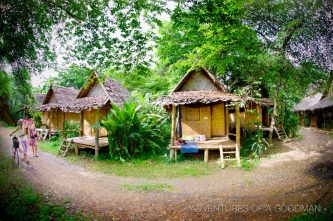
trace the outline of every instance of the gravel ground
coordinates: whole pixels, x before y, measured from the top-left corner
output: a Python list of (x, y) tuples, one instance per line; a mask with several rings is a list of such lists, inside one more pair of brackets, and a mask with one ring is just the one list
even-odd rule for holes
[[(319, 203), (325, 207), (329, 201), (333, 201), (333, 181), (332, 176), (333, 166), (333, 137), (318, 129), (301, 128), (302, 139), (276, 145), (269, 155), (265, 156), (257, 167), (250, 171), (245, 171), (235, 168), (226, 168), (211, 175), (198, 178), (166, 179), (156, 179), (128, 178), (103, 174), (74, 165), (63, 159), (41, 151), (39, 158), (32, 158), (29, 152), (32, 169), (22, 169), (24, 175), (29, 182), (48, 199), (58, 202), (70, 201), (66, 207), (71, 211), (80, 210), (84, 213), (96, 215), (99, 220), (250, 220), (284, 220), (297, 213), (304, 211), (311, 211), (317, 209), (313, 205)], [(143, 184), (146, 183), (166, 183), (176, 187), (171, 191), (153, 191), (145, 193), (125, 190), (119, 186), (125, 184)], [(10, 152), (9, 128), (0, 127), (0, 142), (2, 151)]]

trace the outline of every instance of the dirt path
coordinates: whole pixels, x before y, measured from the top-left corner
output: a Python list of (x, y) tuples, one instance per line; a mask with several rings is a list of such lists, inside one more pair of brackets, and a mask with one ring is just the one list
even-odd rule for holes
[[(40, 152), (40, 158), (31, 158), (32, 170), (23, 170), (24, 176), (32, 182), (34, 186), (47, 198), (61, 202), (70, 201), (68, 208), (73, 211), (79, 209), (86, 213), (96, 214), (100, 219), (111, 220), (228, 220), (277, 220), (286, 219), (296, 212), (311, 208), (307, 206), (319, 203), (326, 205), (328, 201), (333, 199), (333, 180), (316, 178), (306, 172), (313, 164), (326, 160), (333, 160), (333, 138), (317, 130), (301, 129), (302, 140), (290, 142), (273, 151), (278, 152), (265, 157), (257, 168), (249, 172), (234, 168), (228, 168), (207, 176), (199, 178), (167, 179), (153, 179), (127, 178), (97, 173), (69, 163), (60, 157), (56, 157), (48, 153)], [(155, 191), (147, 193), (128, 191), (119, 187), (123, 184), (156, 183), (169, 183), (177, 188), (170, 192)], [(0, 139), (1, 149), (9, 154), (9, 148), (10, 142), (8, 129), (0, 127)]]

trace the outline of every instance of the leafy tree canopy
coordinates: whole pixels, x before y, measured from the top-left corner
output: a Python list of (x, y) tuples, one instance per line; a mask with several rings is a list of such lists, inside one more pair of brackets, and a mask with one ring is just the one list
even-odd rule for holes
[(78, 60), (83, 61), (92, 66), (116, 66), (124, 68), (129, 68), (136, 65), (141, 65), (148, 61), (146, 52), (150, 49), (149, 42), (153, 37), (152, 33), (144, 26), (160, 24), (156, 16), (164, 10), (164, 0), (154, 1), (145, 1), (139, 0), (131, 1), (117, 0), (113, 1), (105, 0), (81, 1), (71, 0), (67, 1), (49, 0), (29, 0), (21, 1), (5, 0), (0, 2), (0, 63), (2, 68), (9, 63), (13, 70), (25, 68), (31, 72), (35, 72), (55, 60), (55, 55), (52, 40), (59, 42), (67, 50), (66, 57), (69, 61)]

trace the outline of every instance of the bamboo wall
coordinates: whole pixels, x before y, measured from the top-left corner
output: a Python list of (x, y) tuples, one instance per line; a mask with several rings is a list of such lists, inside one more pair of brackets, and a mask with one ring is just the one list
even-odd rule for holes
[[(255, 122), (263, 123), (262, 122), (262, 108), (259, 106), (255, 106), (250, 109), (246, 109), (240, 112), (240, 124), (241, 128), (245, 128), (249, 129), (255, 127)], [(235, 122), (235, 112), (231, 112), (230, 114), (229, 112), (229, 121), (230, 127), (236, 127)], [(258, 109), (258, 114), (257, 112)]]
[(204, 135), (208, 138), (220, 136), (225, 136), (225, 107), (223, 103), (219, 103), (214, 105), (194, 107), (194, 106), (181, 106), (182, 116), (182, 128), (183, 136), (190, 135)]
[(42, 123), (43, 125), (47, 125), (49, 129), (61, 129), (62, 125), (62, 112), (59, 110), (53, 110), (51, 111), (43, 112), (42, 115)]
[[(83, 111), (83, 136), (95, 136), (95, 133), (93, 128), (91, 128), (91, 125), (96, 125), (96, 118), (97, 116), (99, 121), (100, 120), (104, 119), (107, 115), (108, 110), (106, 109), (101, 109), (100, 112), (97, 110), (93, 110), (89, 111), (87, 110)], [(99, 135), (100, 137), (107, 136), (107, 133), (105, 129), (104, 128), (100, 128), (99, 131)], [(98, 112), (100, 113), (98, 117)]]

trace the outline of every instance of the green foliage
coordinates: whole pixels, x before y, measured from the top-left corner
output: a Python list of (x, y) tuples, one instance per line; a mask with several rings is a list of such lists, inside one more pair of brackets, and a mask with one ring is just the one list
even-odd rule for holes
[[(260, 43), (256, 37), (256, 33), (242, 22), (242, 9), (243, 1), (238, 1), (234, 0), (228, 1), (222, 1), (214, 0), (209, 2), (200, 0), (195, 2), (181, 1), (175, 9), (172, 14), (170, 22), (165, 24), (160, 31), (161, 36), (158, 40), (158, 55), (160, 60), (161, 66), (166, 68), (176, 78), (185, 73), (189, 68), (202, 67), (209, 68), (210, 71), (224, 77), (223, 81), (229, 79), (234, 80), (233, 78), (225, 77), (225, 72), (232, 71), (236, 74), (243, 72), (248, 74), (252, 72), (250, 66), (255, 61), (255, 57), (260, 50)], [(174, 69), (181, 70), (178, 72)], [(232, 83), (227, 85), (234, 85)]]
[(155, 154), (160, 151), (162, 147), (160, 145), (165, 143), (162, 128), (166, 120), (157, 114), (148, 113), (143, 111), (140, 114), (138, 111), (140, 107), (133, 103), (125, 103), (121, 109), (115, 106), (111, 110), (106, 120), (101, 120), (101, 126), (107, 130), (110, 150), (110, 155), (112, 159), (124, 161), (124, 160), (143, 154)]
[(154, 99), (160, 95), (164, 95), (168, 93), (171, 87), (172, 83), (168, 76), (164, 75), (164, 73), (160, 73), (154, 69), (150, 69), (143, 67), (138, 67), (129, 71), (125, 71), (113, 68), (108, 69), (105, 75), (106, 76), (116, 80), (122, 83), (124, 87), (130, 89), (136, 94), (150, 94), (154, 95)]
[(72, 64), (72, 65), (65, 69), (60, 70), (57, 75), (58, 76), (48, 78), (46, 82), (41, 86), (35, 89), (36, 92), (45, 93), (47, 93), (48, 89), (51, 84), (53, 85), (67, 87), (72, 87), (76, 89), (80, 89), (88, 78), (91, 73), (91, 71), (89, 68)]
[(300, 129), (300, 126), (298, 120), (298, 115), (291, 112), (292, 111), (286, 110), (284, 116), (284, 123), (283, 125), (286, 132), (289, 137), (295, 137), (299, 135), (298, 133)]
[(7, 98), (9, 101), (11, 97), (13, 92), (13, 79), (4, 71), (0, 70), (0, 80), (1, 84), (0, 91), (0, 97)]
[(170, 185), (171, 184), (161, 183), (152, 183), (150, 184), (139, 184), (141, 185), (125, 184), (121, 185), (122, 188), (132, 191), (148, 192), (153, 191), (170, 191), (174, 190), (174, 186)]
[(267, 148), (268, 147), (267, 142), (263, 137), (263, 133), (261, 130), (257, 130), (255, 134), (256, 135), (250, 135), (245, 141), (241, 149), (241, 156), (246, 157), (256, 158), (260, 158), (263, 154), (264, 152)]
[(41, 113), (36, 113), (33, 118), (34, 122), (36, 128), (40, 128), (42, 126), (42, 122)]
[(160, 24), (157, 14), (167, 11), (164, 0), (154, 1), (124, 1), (120, 0), (112, 1), (90, 1), (86, 0), (80, 1), (41, 1), (33, 0), (19, 1), (3, 0), (1, 4), (0, 22), (2, 39), (0, 43), (1, 52), (0, 59), (0, 64), (9, 64), (14, 68), (26, 68), (30, 71), (37, 71), (56, 59), (51, 40), (57, 40), (65, 58), (71, 61), (75, 60), (84, 61), (91, 66), (102, 66), (106, 67), (115, 66), (129, 69), (136, 65), (144, 65), (147, 60), (147, 52), (151, 51), (151, 40), (154, 36), (153, 29), (144, 30), (144, 26), (154, 27)]
[(80, 125), (79, 123), (72, 120), (68, 121), (65, 121), (64, 129), (65, 131), (65, 135), (67, 138), (76, 137), (80, 136)]
[(297, 215), (289, 219), (289, 221), (321, 221), (332, 220), (333, 218), (333, 202), (330, 202), (327, 208), (327, 212), (322, 209), (318, 212), (318, 211), (314, 212), (302, 213), (304, 214)]

